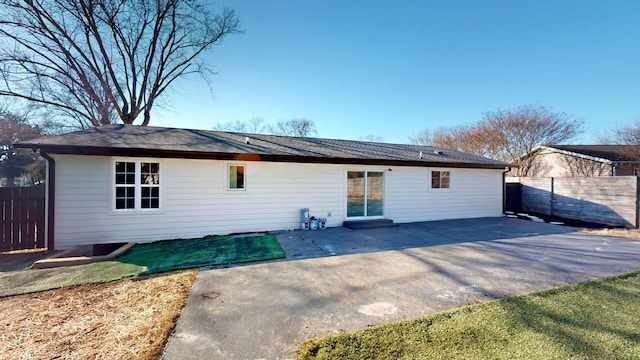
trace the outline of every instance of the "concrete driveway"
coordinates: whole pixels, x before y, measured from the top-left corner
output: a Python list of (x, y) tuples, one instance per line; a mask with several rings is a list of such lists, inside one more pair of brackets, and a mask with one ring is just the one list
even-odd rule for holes
[(200, 271), (187, 304), (162, 359), (287, 359), (296, 357), (296, 352), (305, 341), (392, 321), (413, 318), (466, 305), (547, 288), (640, 269), (640, 241), (574, 232), (572, 228), (508, 218), (485, 218), (405, 224), (391, 228), (360, 230), (337, 228), (311, 232), (294, 231), (277, 234), (287, 256), (287, 260)]

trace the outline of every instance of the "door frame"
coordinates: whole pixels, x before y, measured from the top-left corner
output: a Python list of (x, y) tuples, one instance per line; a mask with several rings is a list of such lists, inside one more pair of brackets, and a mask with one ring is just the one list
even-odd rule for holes
[[(386, 211), (386, 191), (387, 183), (385, 174), (387, 170), (378, 168), (347, 168), (344, 174), (345, 184), (344, 198), (345, 202), (344, 208), (345, 220), (371, 220), (384, 218)], [(364, 172), (365, 175), (364, 180), (364, 201), (363, 205), (365, 216), (348, 216), (348, 174), (351, 172)], [(376, 215), (370, 216), (366, 215), (367, 205), (367, 174), (371, 172), (381, 173), (383, 182), (382, 187), (382, 215)]]

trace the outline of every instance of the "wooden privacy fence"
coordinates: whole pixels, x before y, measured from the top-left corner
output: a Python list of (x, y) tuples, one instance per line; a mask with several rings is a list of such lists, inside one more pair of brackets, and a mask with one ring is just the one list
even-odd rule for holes
[(36, 187), (30, 187), (0, 188), (0, 252), (30, 249), (45, 248), (45, 186), (38, 186)]
[(550, 178), (520, 178), (521, 190), (521, 209), (525, 212), (531, 212), (577, 220), (630, 228), (638, 228), (638, 212), (639, 178), (635, 176), (621, 176), (619, 177)]

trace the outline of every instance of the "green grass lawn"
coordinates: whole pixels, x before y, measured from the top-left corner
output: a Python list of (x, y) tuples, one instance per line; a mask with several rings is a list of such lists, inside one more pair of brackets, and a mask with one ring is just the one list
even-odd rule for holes
[(196, 239), (164, 241), (145, 244), (138, 244), (121, 256), (113, 260), (82, 265), (47, 269), (0, 273), (0, 297), (41, 291), (75, 285), (106, 282), (136, 276), (190, 268), (284, 258), (284, 253), (274, 235), (263, 235), (240, 238), (232, 238), (225, 236), (212, 236)]
[(413, 320), (388, 324), (310, 342), (303, 347), (299, 359), (640, 359), (640, 271), (614, 277), (507, 298), (492, 302), (470, 306)]

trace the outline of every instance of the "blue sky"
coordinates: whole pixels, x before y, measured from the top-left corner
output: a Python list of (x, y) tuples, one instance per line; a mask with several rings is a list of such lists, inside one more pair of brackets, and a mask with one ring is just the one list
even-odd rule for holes
[(314, 120), (319, 137), (357, 139), (370, 135), (381, 136), (388, 142), (407, 143), (410, 135), (420, 130), (474, 123), (482, 117), (482, 113), (532, 104), (543, 105), (585, 121), (585, 134), (572, 142), (591, 143), (614, 126), (634, 123), (640, 115), (640, 1), (429, 1), (239, 0), (215, 3), (235, 8), (245, 34), (230, 36), (206, 57), (216, 72), (210, 89), (204, 81), (194, 76), (181, 81), (171, 94), (169, 107), (154, 112), (151, 125), (209, 129), (216, 123), (261, 117), (269, 122), (304, 117)]

